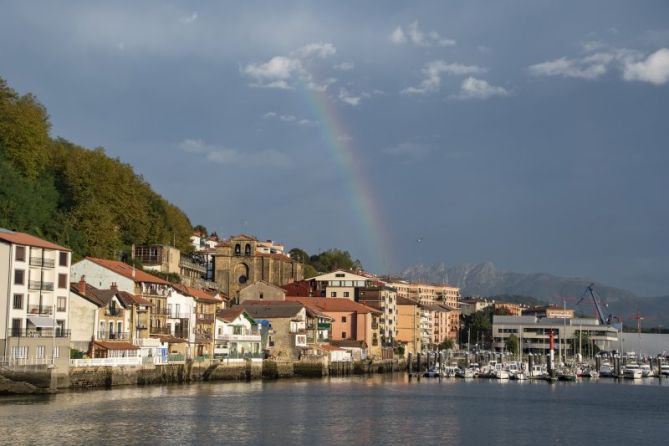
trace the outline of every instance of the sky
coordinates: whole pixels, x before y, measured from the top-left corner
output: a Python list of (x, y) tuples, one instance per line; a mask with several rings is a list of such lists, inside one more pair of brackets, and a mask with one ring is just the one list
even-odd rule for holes
[(39, 2), (2, 1), (0, 9), (0, 76), (21, 93), (33, 92), (50, 112), (53, 134), (87, 147), (104, 147), (108, 154), (132, 165), (159, 193), (185, 211), (193, 222), (225, 236), (245, 232), (314, 253), (331, 248), (348, 249), (370, 272), (397, 272), (413, 264), (493, 262), (502, 270), (584, 276), (650, 296), (669, 294), (669, 3), (662, 1), (564, 1), (356, 1)]

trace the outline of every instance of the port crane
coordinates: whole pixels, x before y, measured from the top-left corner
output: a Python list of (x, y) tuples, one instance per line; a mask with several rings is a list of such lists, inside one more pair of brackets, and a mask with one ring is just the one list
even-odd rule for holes
[(581, 298), (577, 301), (576, 306), (577, 306), (584, 300), (588, 297), (590, 297), (592, 301), (599, 320), (600, 324), (605, 325), (611, 325), (612, 319), (612, 315), (609, 314), (605, 319), (604, 312), (602, 307), (601, 300), (597, 294), (594, 290), (594, 283), (591, 283), (582, 294)]

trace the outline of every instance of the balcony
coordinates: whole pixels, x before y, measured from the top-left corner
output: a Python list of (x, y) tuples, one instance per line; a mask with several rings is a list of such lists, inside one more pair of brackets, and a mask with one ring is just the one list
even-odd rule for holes
[(147, 328), (146, 324), (142, 323), (138, 323), (136, 326), (136, 329), (139, 330), (146, 330)]
[(53, 282), (49, 282), (29, 280), (29, 289), (34, 290), (36, 290), (53, 291), (54, 287), (54, 283)]
[(259, 342), (261, 339), (260, 334), (256, 333), (254, 335), (253, 332), (249, 334), (222, 334), (216, 336), (216, 341), (231, 341), (235, 342), (244, 341), (254, 341)]
[(53, 309), (54, 308), (50, 305), (29, 305), (28, 304), (27, 309), (28, 314), (37, 315), (52, 315)]
[(196, 313), (196, 323), (205, 324), (209, 324), (214, 322), (215, 320), (215, 313)]
[(31, 257), (30, 260), (30, 266), (40, 267), (53, 268), (55, 265), (55, 260), (46, 258), (36, 257)]
[(191, 314), (187, 313), (178, 313), (173, 311), (171, 312), (168, 311), (166, 314), (169, 319), (189, 319), (191, 318)]
[(8, 331), (8, 337), (31, 338), (70, 338), (70, 330), (65, 330), (58, 328), (54, 329), (50, 328), (28, 328), (24, 329), (12, 328)]
[(206, 273), (206, 266), (201, 264), (196, 263), (182, 258), (179, 262), (179, 267), (185, 269), (189, 269), (197, 272), (203, 275), (204, 274)]
[(378, 322), (373, 322), (371, 325), (372, 330), (375, 330), (379, 328), (379, 326)]
[(150, 334), (165, 335), (171, 335), (171, 331), (170, 331), (169, 327), (159, 327), (161, 328), (155, 327), (151, 327), (150, 330)]
[(114, 333), (110, 333), (102, 331), (97, 333), (97, 340), (128, 340), (130, 337), (128, 332)]

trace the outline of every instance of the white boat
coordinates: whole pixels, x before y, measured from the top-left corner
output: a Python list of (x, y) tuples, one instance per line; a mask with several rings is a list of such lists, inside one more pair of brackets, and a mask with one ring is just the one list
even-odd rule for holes
[(498, 379), (509, 379), (510, 377), (509, 372), (506, 372), (508, 371), (501, 369), (497, 369), (499, 370), (495, 370), (494, 375), (495, 378)]
[(623, 371), (623, 377), (627, 379), (641, 379), (643, 376), (642, 370), (638, 364), (634, 363), (628, 363), (625, 367)]
[(613, 366), (609, 363), (607, 362), (603, 362), (600, 367), (599, 371), (599, 376), (604, 377), (612, 377), (614, 372)]
[(647, 377), (653, 377), (655, 376), (655, 372), (654, 372), (649, 364), (641, 364), (640, 368), (642, 372), (642, 377), (646, 378)]
[(466, 378), (466, 379), (475, 377), (475, 373), (474, 370), (468, 368), (464, 370), (460, 369), (456, 372), (456, 376), (462, 378)]
[(599, 373), (595, 370), (589, 368), (582, 370), (582, 377), (587, 378), (597, 378), (599, 377)]
[(523, 381), (528, 379), (526, 374), (522, 371), (515, 371), (517, 372), (510, 373), (510, 379), (512, 380)]
[(536, 365), (536, 364), (532, 366), (531, 370), (529, 370), (529, 377), (532, 378), (539, 378), (543, 377), (546, 373), (546, 367), (542, 365)]
[(660, 374), (663, 376), (669, 376), (669, 364), (663, 364), (662, 366), (661, 364)]

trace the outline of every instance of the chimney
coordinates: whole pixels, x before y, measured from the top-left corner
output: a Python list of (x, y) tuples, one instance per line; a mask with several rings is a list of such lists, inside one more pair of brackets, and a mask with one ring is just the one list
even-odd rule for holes
[(118, 291), (118, 287), (116, 282), (112, 282), (110, 289), (116, 292)]
[(78, 287), (81, 294), (85, 295), (86, 293), (86, 286), (85, 275), (82, 275), (79, 282)]

